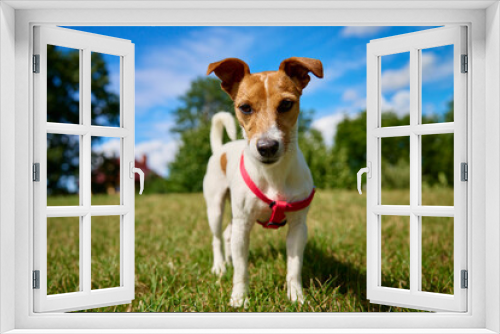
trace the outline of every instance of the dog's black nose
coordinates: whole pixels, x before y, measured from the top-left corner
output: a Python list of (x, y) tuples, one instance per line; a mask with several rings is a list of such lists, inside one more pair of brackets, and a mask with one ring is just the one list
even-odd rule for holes
[(268, 158), (272, 158), (277, 152), (279, 148), (279, 142), (275, 140), (267, 138), (260, 138), (257, 142), (256, 146), (258, 151), (262, 157)]

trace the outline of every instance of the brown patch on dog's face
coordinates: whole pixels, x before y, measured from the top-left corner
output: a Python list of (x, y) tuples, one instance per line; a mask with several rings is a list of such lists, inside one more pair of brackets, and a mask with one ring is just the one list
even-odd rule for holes
[(300, 108), (300, 96), (310, 80), (309, 72), (320, 78), (323, 78), (323, 68), (319, 60), (309, 58), (293, 57), (285, 60), (281, 63), (278, 71), (270, 71), (251, 74), (247, 64), (237, 58), (229, 58), (209, 65), (207, 74), (214, 72), (222, 81), (221, 88), (228, 93), (234, 102), (237, 119), (244, 130), (246, 138), (252, 154), (263, 163), (274, 163), (287, 151), (290, 143), (297, 140), (295, 127), (297, 122)]
[[(285, 152), (293, 134), (292, 128), (296, 125), (300, 108), (300, 100), (301, 92), (295, 83), (282, 71), (271, 72), (269, 71), (249, 75), (244, 78), (240, 84), (238, 92), (234, 100), (235, 104), (235, 112), (239, 122), (245, 131), (247, 140), (250, 142), (254, 137), (262, 135), (268, 132), (274, 125), (283, 135), (283, 140)], [(281, 110), (280, 106), (287, 103), (292, 103), (292, 108), (285, 110)], [(246, 113), (241, 110), (242, 107), (248, 106), (252, 109), (250, 113)]]
[(227, 164), (227, 158), (226, 153), (223, 153), (221, 156), (220, 160), (221, 170), (222, 170), (224, 174), (226, 174)]

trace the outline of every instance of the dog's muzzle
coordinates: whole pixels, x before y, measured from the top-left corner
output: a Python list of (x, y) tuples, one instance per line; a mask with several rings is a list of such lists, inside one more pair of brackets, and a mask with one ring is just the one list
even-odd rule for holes
[(267, 159), (272, 158), (274, 158), (279, 149), (279, 142), (276, 140), (264, 137), (259, 139), (258, 140), (256, 144), (257, 150), (261, 156), (262, 157)]

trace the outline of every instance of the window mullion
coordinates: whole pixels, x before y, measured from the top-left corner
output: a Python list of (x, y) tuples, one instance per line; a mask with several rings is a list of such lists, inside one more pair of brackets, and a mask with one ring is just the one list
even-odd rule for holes
[[(84, 290), (84, 279), (85, 275), (84, 268), (84, 244), (83, 240), (84, 232), (85, 221), (84, 216), (80, 216), (79, 219), (79, 290), (82, 291)], [(84, 197), (84, 168), (81, 168), (84, 161), (84, 149), (83, 138), (84, 137), (80, 136), (79, 145), (79, 161), (80, 165), (79, 172), (79, 205), (82, 206), (85, 204)], [(79, 64), (79, 125), (83, 124), (83, 90), (84, 86), (83, 75), (84, 60), (83, 50), (80, 49)]]
[[(81, 278), (83, 282), (83, 291), (90, 293), (91, 289), (91, 216), (89, 211), (82, 217), (82, 234), (80, 240), (82, 240), (81, 252), (82, 256), (82, 261), (80, 265), (83, 270)], [(82, 72), (80, 76), (82, 89), (82, 125), (90, 127), (91, 123), (91, 52), (89, 48), (83, 49), (82, 66)], [(81, 163), (82, 187), (82, 193), (83, 205), (90, 210), (91, 202), (91, 134), (88, 132), (82, 136), (82, 158)]]
[(410, 50), (410, 126), (412, 130), (410, 134), (410, 206), (411, 210), (410, 219), (410, 292), (415, 293), (420, 290), (420, 276), (421, 268), (420, 255), (421, 251), (420, 228), (420, 217), (413, 211), (420, 203), (420, 179), (419, 175), (420, 171), (419, 165), (420, 161), (419, 151), (420, 153), (420, 136), (413, 131), (419, 123), (419, 101), (420, 94), (419, 83), (420, 81), (419, 50), (415, 48)]
[[(416, 113), (417, 115), (416, 124), (415, 128), (422, 127), (422, 67), (423, 69), (422, 60), (422, 49), (416, 50), (418, 79), (416, 81), (417, 86), (415, 92), (417, 99), (416, 107), (417, 107)], [(421, 208), (422, 202), (422, 133), (415, 133), (417, 136), (417, 150), (416, 154), (417, 162), (417, 175), (415, 176), (417, 180), (417, 192), (416, 196), (417, 204), (416, 208)], [(418, 242), (418, 258), (416, 259), (418, 267), (417, 273), (418, 277), (417, 284), (418, 291), (422, 291), (422, 214), (419, 214), (418, 219), (418, 232), (417, 236)], [(415, 215), (416, 211), (414, 211)]]

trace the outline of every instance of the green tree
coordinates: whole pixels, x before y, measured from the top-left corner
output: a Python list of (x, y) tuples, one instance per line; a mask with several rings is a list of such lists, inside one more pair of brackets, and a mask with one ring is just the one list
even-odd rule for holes
[(308, 131), (302, 133), (299, 137), (299, 146), (310, 169), (313, 177), (314, 183), (317, 188), (327, 188), (329, 181), (328, 177), (330, 173), (330, 165), (331, 157), (329, 153), (329, 150), (326, 145), (320, 132), (315, 129), (311, 129)]
[[(441, 134), (437, 135), (424, 135), (421, 140), (422, 144), (422, 182), (428, 186), (439, 186), (444, 187), (448, 186), (453, 187), (454, 182), (454, 134)], [(443, 116), (433, 115), (426, 118), (424, 122), (428, 123), (443, 122), (454, 122), (454, 104), (452, 100), (448, 104), (448, 110)]]
[[(356, 174), (359, 169), (366, 166), (366, 110), (353, 117), (346, 117), (338, 124), (330, 159), (324, 158), (330, 165), (329, 169), (338, 175), (326, 183), (326, 187), (354, 188), (356, 184)], [(422, 135), (422, 180), (425, 185), (453, 186), (453, 134), (442, 134), (438, 135)], [(409, 163), (410, 141), (408, 136), (383, 138), (381, 147), (382, 165), (381, 173), (383, 186), (387, 188), (409, 187)], [(383, 112), (382, 117), (382, 123), (383, 127), (410, 125), (409, 115), (398, 116), (395, 112)], [(448, 110), (442, 115), (422, 115), (422, 123), (453, 122), (453, 100), (448, 105)]]
[(348, 157), (347, 166), (351, 173), (360, 169), (366, 166), (366, 110), (353, 117), (349, 117), (346, 115), (342, 121), (337, 126), (337, 130), (334, 139), (334, 144), (332, 148), (332, 154), (339, 157), (343, 155)]
[[(356, 175), (359, 170), (366, 166), (366, 144), (367, 140), (366, 133), (366, 110), (353, 117), (346, 116), (338, 125), (331, 154), (336, 163), (336, 173), (343, 175), (330, 185), (336, 188), (356, 189)], [(383, 138), (381, 147), (382, 165), (382, 183), (385, 188), (398, 188), (409, 185), (409, 137), (392, 137), (390, 138)], [(382, 126), (400, 126), (409, 124), (409, 115), (399, 116), (393, 112), (384, 112), (382, 115)]]
[[(52, 46), (47, 46), (47, 121), (51, 122), (80, 124), (79, 95), (79, 51), (75, 50)], [(74, 136), (47, 134), (47, 183), (47, 188), (50, 195), (71, 192), (68, 186), (68, 182), (77, 178), (79, 166), (79, 141)], [(109, 72), (103, 57), (98, 53), (92, 53), (91, 59), (92, 125), (119, 125), (119, 97), (110, 90)], [(92, 137), (93, 142), (99, 141), (99, 137)]]
[[(232, 101), (226, 93), (221, 89), (219, 80), (211, 77), (201, 78), (196, 79), (192, 82), (189, 90), (182, 96), (179, 99), (182, 105), (173, 111), (175, 122), (175, 126), (172, 131), (180, 136), (181, 143), (174, 159), (169, 165), (168, 187), (171, 192), (197, 192), (202, 190), (202, 181), (206, 170), (206, 166), (211, 153), (209, 138), (211, 119), (213, 115), (220, 111), (226, 111), (234, 114), (234, 106)], [(227, 135), (224, 140), (228, 140)]]
[(220, 111), (226, 111), (234, 114), (234, 104), (227, 94), (221, 89), (219, 80), (211, 77), (199, 77), (192, 82), (189, 90), (183, 95), (179, 99), (182, 105), (173, 111), (176, 126), (174, 127), (173, 132), (182, 133), (186, 130), (191, 130), (203, 127), (205, 125), (210, 124), (211, 119), (214, 114)]
[(181, 133), (181, 144), (173, 162), (169, 164), (168, 189), (172, 192), (198, 192), (202, 190), (202, 182), (208, 161), (211, 155), (211, 151), (209, 139), (210, 128), (210, 124), (204, 124), (195, 128), (187, 129)]

